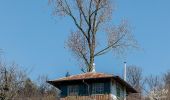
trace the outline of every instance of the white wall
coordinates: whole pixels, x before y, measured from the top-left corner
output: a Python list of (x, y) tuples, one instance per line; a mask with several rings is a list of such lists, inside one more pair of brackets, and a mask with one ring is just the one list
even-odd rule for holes
[(110, 86), (111, 90), (111, 95), (113, 99), (114, 100), (116, 100), (116, 86), (115, 81), (111, 81), (111, 88)]
[[(119, 86), (120, 88), (120, 95), (121, 97), (125, 97), (126, 95), (126, 91), (125, 93), (126, 88), (122, 87), (119, 83), (116, 83), (116, 81), (112, 81), (111, 84), (111, 88), (110, 86), (111, 90), (111, 93), (113, 100), (117, 100), (117, 93), (116, 89), (117, 91), (116, 87)], [(117, 85), (118, 84), (120, 85)]]

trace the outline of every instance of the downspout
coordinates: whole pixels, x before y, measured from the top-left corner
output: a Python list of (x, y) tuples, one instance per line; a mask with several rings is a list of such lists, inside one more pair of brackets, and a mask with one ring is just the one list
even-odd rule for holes
[(83, 82), (86, 86), (87, 85), (88, 90), (87, 93), (88, 91), (88, 96), (90, 96), (90, 87), (88, 83), (83, 80)]

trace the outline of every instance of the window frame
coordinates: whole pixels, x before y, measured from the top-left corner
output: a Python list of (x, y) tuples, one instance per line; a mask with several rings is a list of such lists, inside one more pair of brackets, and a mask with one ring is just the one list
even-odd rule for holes
[(67, 86), (67, 95), (70, 96), (75, 96), (79, 95), (79, 86), (77, 85), (71, 85)]
[(122, 85), (118, 83), (116, 83), (116, 96), (119, 97), (124, 97), (124, 94)]
[(103, 94), (105, 89), (104, 83), (93, 83), (92, 86), (92, 94)]
[(116, 95), (117, 97), (121, 97), (121, 89), (118, 84), (117, 86), (116, 84)]

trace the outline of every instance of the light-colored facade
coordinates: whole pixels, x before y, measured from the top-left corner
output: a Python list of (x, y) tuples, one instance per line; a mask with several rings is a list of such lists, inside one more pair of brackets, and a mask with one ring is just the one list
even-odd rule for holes
[(113, 100), (117, 100), (121, 99), (122, 100), (126, 100), (126, 95), (127, 95), (126, 91), (126, 87), (122, 86), (122, 85), (115, 81), (111, 81), (111, 88), (110, 86), (111, 90), (111, 97)]

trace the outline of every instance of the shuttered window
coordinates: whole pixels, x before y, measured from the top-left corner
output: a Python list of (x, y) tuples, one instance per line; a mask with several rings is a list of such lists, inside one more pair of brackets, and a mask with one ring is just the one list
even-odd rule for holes
[(85, 84), (80, 84), (79, 87), (79, 96), (82, 96), (89, 95), (89, 93), (88, 86)]
[(124, 94), (122, 86), (118, 83), (116, 85), (116, 91), (117, 97), (119, 97), (123, 98), (124, 96)]
[(104, 85), (104, 94), (109, 94), (111, 92), (110, 89), (110, 82), (105, 82)]
[(119, 86), (116, 86), (117, 97), (120, 97), (121, 93), (121, 90)]
[(79, 94), (79, 89), (78, 85), (70, 85), (72, 86), (68, 86), (68, 95), (70, 96), (74, 96)]
[(61, 85), (59, 89), (61, 90), (60, 96), (63, 97), (67, 96), (67, 86), (63, 85), (62, 87)]
[(96, 83), (92, 84), (92, 94), (103, 94), (104, 92), (104, 83)]

